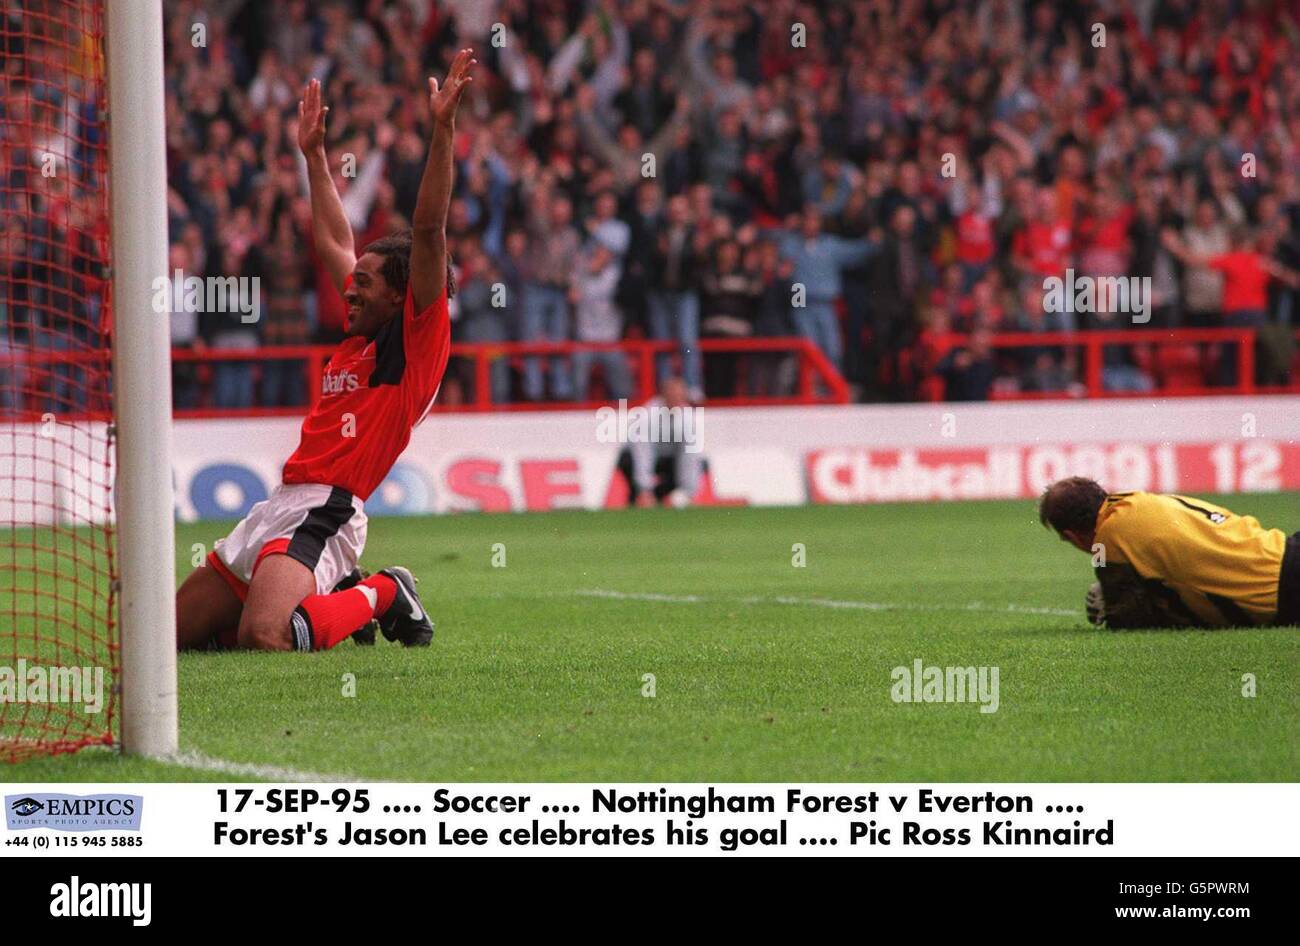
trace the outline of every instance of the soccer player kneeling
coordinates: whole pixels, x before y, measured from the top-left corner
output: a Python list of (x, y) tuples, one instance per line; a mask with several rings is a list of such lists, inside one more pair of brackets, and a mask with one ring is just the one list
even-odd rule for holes
[(1093, 480), (1075, 476), (1050, 485), (1040, 501), (1040, 521), (1055, 530), (1061, 538), (1095, 558), (1097, 581), (1085, 597), (1089, 621), (1112, 629), (1300, 625), (1300, 532), (1289, 537), (1280, 529), (1266, 529), (1253, 517), (1237, 515), (1222, 507), (1189, 497), (1138, 492), (1109, 494)]
[(364, 579), (356, 570), (368, 530), (363, 502), (384, 479), (434, 400), (447, 364), (450, 345), (449, 297), (454, 291), (444, 233), (452, 187), (454, 119), (460, 99), (470, 81), (471, 49), (458, 52), (443, 86), (429, 79), (433, 134), (409, 234), (378, 239), (356, 257), (352, 232), (325, 159), (325, 116), (318, 81), (311, 81), (300, 104), (299, 145), (307, 161), (316, 249), (347, 304), (347, 335), (325, 369), (320, 398), (303, 422), (299, 446), (284, 466), (281, 485), (251, 510), (177, 592), (178, 645), (182, 648), (220, 646), (275, 650), (323, 650), (366, 628), (376, 617), (386, 638), (411, 646), (428, 645), (434, 630), (406, 568), (389, 568)]

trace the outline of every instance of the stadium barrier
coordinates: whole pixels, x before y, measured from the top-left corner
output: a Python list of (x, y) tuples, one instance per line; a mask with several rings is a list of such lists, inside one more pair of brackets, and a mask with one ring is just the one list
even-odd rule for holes
[[(631, 400), (644, 401), (655, 394), (656, 362), (660, 358), (676, 359), (680, 347), (673, 341), (634, 339), (616, 343), (536, 342), (454, 343), (449, 356), (472, 363), (473, 398), (449, 405), (443, 397), (432, 407), (433, 412), (541, 411), (596, 407), (606, 401), (492, 402), (490, 374), (494, 363), (504, 358), (519, 368), (528, 359), (570, 358), (578, 352), (624, 351), (631, 367)], [(78, 401), (60, 395), (62, 376), (100, 375), (97, 384), (107, 389), (107, 352), (96, 350), (52, 350), (30, 347), (16, 347), (0, 354), (0, 396), (7, 386), (14, 388), (24, 403), (17, 405), (0, 397), (0, 416), (54, 411), (64, 419), (91, 419), (80, 408)], [(728, 354), (740, 357), (765, 356), (790, 361), (794, 376), (788, 393), (778, 395), (748, 394), (709, 400), (715, 406), (826, 404), (849, 403), (848, 384), (813, 341), (800, 337), (704, 339), (697, 343), (703, 358)], [(175, 365), (191, 365), (210, 377), (212, 365), (247, 364), (257, 372), (270, 363), (300, 362), (302, 371), (299, 405), (286, 407), (251, 406), (247, 408), (177, 407), (174, 412), (177, 418), (298, 415), (321, 396), (324, 369), (336, 348), (328, 344), (245, 348), (173, 348), (172, 360)], [(250, 392), (257, 390), (260, 379), (255, 374), (247, 380)], [(6, 383), (6, 378), (22, 378), (22, 384)]]
[[(1273, 396), (997, 403), (699, 408), (693, 425), (705, 471), (694, 501), (702, 505), (783, 505), (1033, 498), (1051, 481), (1067, 475), (1092, 475), (1111, 489), (1225, 493), (1300, 490), (1300, 396)], [(521, 414), (448, 413), (430, 417), (414, 431), (409, 446), (367, 505), (370, 515), (418, 515), (431, 513), (618, 508), (626, 503), (627, 486), (616, 465), (624, 443), (610, 441), (599, 410)], [(299, 422), (294, 417), (177, 420), (174, 431), (175, 511), (181, 521), (242, 517), (279, 482), (281, 466), (298, 442)], [(78, 464), (93, 463), (80, 446), (103, 436), (93, 425), (59, 425), (53, 436), (39, 436), (37, 423), (0, 427), (0, 455), (13, 456), (18, 476), (39, 486), (39, 495), (17, 504), (0, 495), (0, 518), (14, 523), (35, 514), (42, 523), (93, 518), (102, 499), (74, 490)]]
[[(1040, 333), (1001, 333), (990, 336), (994, 352), (1046, 349), (1076, 352), (1082, 369), (1080, 381), (1060, 391), (1030, 391), (994, 385), (988, 399), (998, 401), (1167, 396), (1186, 397), (1300, 393), (1300, 344), (1295, 347), (1288, 384), (1257, 384), (1257, 330), (1246, 328), (1199, 329), (1130, 329)], [(471, 362), (473, 397), (451, 404), (444, 393), (432, 412), (550, 411), (595, 408), (606, 401), (492, 401), (490, 373), (494, 364), (503, 358), (517, 368), (528, 358), (569, 357), (578, 352), (625, 351), (632, 369), (633, 389), (630, 400), (642, 401), (654, 394), (655, 364), (659, 357), (675, 358), (679, 347), (672, 341), (632, 339), (617, 343), (537, 342), (455, 343), (450, 357)], [(96, 419), (85, 391), (106, 391), (108, 353), (102, 350), (50, 349), (14, 346), (0, 354), (0, 417), (32, 417), (51, 411), (66, 420)], [(779, 338), (701, 339), (697, 345), (704, 358), (730, 353), (742, 361), (760, 355), (792, 358), (794, 381), (780, 396), (745, 393), (707, 400), (710, 406), (769, 406), (849, 403), (849, 384), (815, 344), (802, 337)], [(176, 407), (176, 418), (298, 416), (320, 396), (323, 371), (335, 348), (324, 344), (226, 349), (172, 349), (172, 360), (177, 365), (193, 365), (200, 387), (210, 388), (213, 365), (249, 364), (254, 372), (247, 383), (252, 392), (259, 388), (259, 373), (270, 363), (299, 362), (302, 369), (300, 395), (296, 406)], [(939, 357), (970, 341), (970, 335), (951, 333), (930, 340), (928, 364), (911, 350), (897, 371), (916, 374), (917, 401), (943, 402), (943, 380), (932, 372)], [(1106, 348), (1131, 347), (1136, 368), (1155, 383), (1153, 392), (1109, 390), (1104, 373)], [(1229, 346), (1235, 366), (1235, 383), (1209, 386), (1205, 380), (1217, 367), (1214, 346)], [(1291, 333), (1300, 341), (1300, 329)]]
[[(680, 349), (676, 341), (633, 339), (615, 343), (557, 342), (516, 342), (456, 343), (451, 346), (450, 359), (465, 359), (472, 363), (473, 397), (461, 403), (449, 404), (441, 397), (432, 412), (537, 411), (564, 410), (598, 406), (608, 401), (525, 401), (493, 402), (490, 375), (494, 362), (504, 359), (517, 368), (530, 358), (547, 359), (568, 358), (580, 352), (623, 351), (630, 364), (633, 381), (631, 399), (642, 401), (655, 394), (656, 360), (661, 357), (674, 358)], [(785, 395), (748, 394), (710, 400), (711, 405), (749, 405), (844, 404), (850, 401), (847, 383), (818, 347), (812, 341), (799, 337), (775, 338), (699, 339), (698, 348), (704, 358), (725, 354), (740, 356), (767, 355), (792, 357), (795, 374), (793, 389)], [(175, 363), (261, 363), (273, 361), (302, 361), (306, 388), (312, 404), (319, 399), (324, 368), (335, 349), (328, 345), (266, 347), (242, 350), (220, 349), (173, 349)], [(176, 410), (176, 417), (210, 417), (270, 413), (301, 414), (302, 408), (268, 408), (228, 409), (203, 407)]]
[[(1295, 348), (1287, 385), (1262, 385), (1256, 382), (1258, 338), (1257, 329), (1116, 329), (1104, 330), (1002, 333), (991, 336), (993, 352), (1053, 349), (1077, 353), (1081, 370), (1079, 381), (1063, 390), (1033, 391), (994, 385), (988, 400), (1048, 400), (1090, 398), (1141, 398), (1155, 394), (1185, 398), (1231, 394), (1300, 394), (1300, 343)], [(471, 362), (473, 398), (450, 404), (443, 395), (433, 412), (556, 411), (598, 407), (602, 400), (497, 403), (491, 400), (490, 368), (502, 358), (519, 367), (530, 357), (568, 357), (577, 352), (624, 351), (632, 368), (633, 400), (644, 400), (654, 394), (655, 359), (677, 356), (677, 344), (668, 340), (630, 339), (617, 343), (554, 342), (489, 342), (452, 344), (450, 357)], [(82, 395), (69, 395), (69, 390), (107, 390), (108, 352), (13, 347), (0, 354), (0, 416), (39, 415), (47, 410), (73, 420), (94, 420), (96, 412)], [(850, 403), (849, 384), (809, 338), (698, 339), (704, 359), (728, 352), (743, 359), (760, 354), (793, 359), (794, 381), (786, 394), (766, 395), (749, 392), (707, 401), (715, 407), (774, 407), (778, 405)], [(334, 347), (317, 344), (247, 348), (172, 348), (172, 363), (194, 365), (208, 386), (213, 364), (249, 364), (254, 372), (247, 385), (255, 391), (263, 365), (295, 361), (303, 367), (301, 396), (293, 407), (176, 407), (177, 418), (302, 416), (305, 406), (320, 398), (321, 379)], [(930, 340), (927, 365), (911, 350), (895, 372), (917, 374), (918, 400), (944, 401), (944, 380), (932, 372), (938, 358), (970, 342), (970, 335), (951, 333)], [(1110, 390), (1105, 381), (1105, 351), (1117, 347), (1132, 348), (1135, 367), (1154, 382), (1154, 391)], [(1229, 385), (1206, 385), (1205, 380), (1217, 367), (1216, 346), (1229, 346), (1237, 380)], [(65, 381), (69, 376), (81, 379), (75, 387)], [(1290, 333), (1300, 341), (1300, 329)]]
[[(998, 333), (990, 337), (993, 351), (1048, 349), (1070, 350), (1081, 354), (1082, 378), (1076, 390), (1035, 392), (994, 388), (989, 398), (993, 400), (1046, 399), (1069, 397), (1108, 398), (1150, 396), (1151, 392), (1109, 390), (1104, 379), (1106, 348), (1132, 348), (1135, 367), (1152, 379), (1159, 394), (1174, 396), (1209, 396), (1227, 393), (1300, 393), (1300, 351), (1293, 354), (1290, 372), (1293, 379), (1286, 385), (1256, 385), (1258, 330), (1251, 328), (1206, 328), (1144, 329), (1128, 328), (1103, 330)], [(1216, 368), (1209, 346), (1231, 346), (1236, 384), (1212, 386), (1203, 381)], [(937, 337), (931, 349), (936, 357), (969, 343), (970, 335), (952, 333)], [(925, 400), (943, 400), (941, 383), (925, 385)], [(1300, 329), (1290, 333), (1300, 341)]]

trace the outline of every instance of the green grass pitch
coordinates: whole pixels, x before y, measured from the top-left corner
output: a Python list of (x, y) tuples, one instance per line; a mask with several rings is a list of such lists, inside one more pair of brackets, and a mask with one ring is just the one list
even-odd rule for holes
[[(1091, 628), (1082, 617), (1082, 596), (1091, 579), (1088, 560), (1041, 528), (1029, 501), (775, 509), (649, 510), (371, 520), (366, 567), (398, 563), (411, 567), (439, 628), (431, 649), (344, 645), (323, 654), (183, 654), (179, 662), (182, 749), (211, 758), (356, 779), (459, 781), (1285, 781), (1300, 777), (1300, 631), (1293, 629), (1115, 633)], [(891, 669), (920, 659), (927, 665), (998, 666), (1001, 707), (983, 715), (976, 704), (900, 704), (890, 699)], [(70, 757), (34, 759), (3, 770), (5, 781), (238, 779), (248, 777), (125, 758), (93, 749)], [(1295, 494), (1221, 498), (1225, 505), (1291, 531), (1300, 527)], [(211, 544), (230, 524), (206, 523), (179, 528), (178, 575), (189, 572), (192, 543)], [(1242, 696), (1243, 674), (1255, 675), (1257, 696)], [(806, 567), (792, 566), (796, 542), (806, 548)], [(504, 547), (505, 567), (492, 566), (495, 543)], [(645, 674), (654, 674), (654, 697), (643, 696)]]

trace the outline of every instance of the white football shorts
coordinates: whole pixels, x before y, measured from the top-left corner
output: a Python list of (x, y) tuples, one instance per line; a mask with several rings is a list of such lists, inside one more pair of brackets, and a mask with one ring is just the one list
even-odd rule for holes
[(326, 594), (357, 566), (363, 550), (367, 533), (367, 519), (361, 500), (342, 488), (314, 484), (278, 485), (267, 499), (257, 503), (224, 539), (218, 540), (210, 557), (226, 579), (244, 597), (258, 562), (267, 554), (284, 553), (305, 565), (315, 576), (317, 593)]

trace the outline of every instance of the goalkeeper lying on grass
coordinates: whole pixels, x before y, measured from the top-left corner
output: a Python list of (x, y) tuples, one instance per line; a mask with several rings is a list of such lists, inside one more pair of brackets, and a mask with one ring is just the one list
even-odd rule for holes
[(1300, 532), (1288, 537), (1279, 529), (1264, 529), (1254, 517), (1239, 516), (1220, 506), (1181, 496), (1137, 492), (1109, 494), (1092, 479), (1073, 477), (1052, 484), (1040, 501), (1040, 521), (1055, 530), (1061, 538), (1093, 557), (1098, 580), (1085, 597), (1089, 621), (1112, 629), (1300, 625)]

